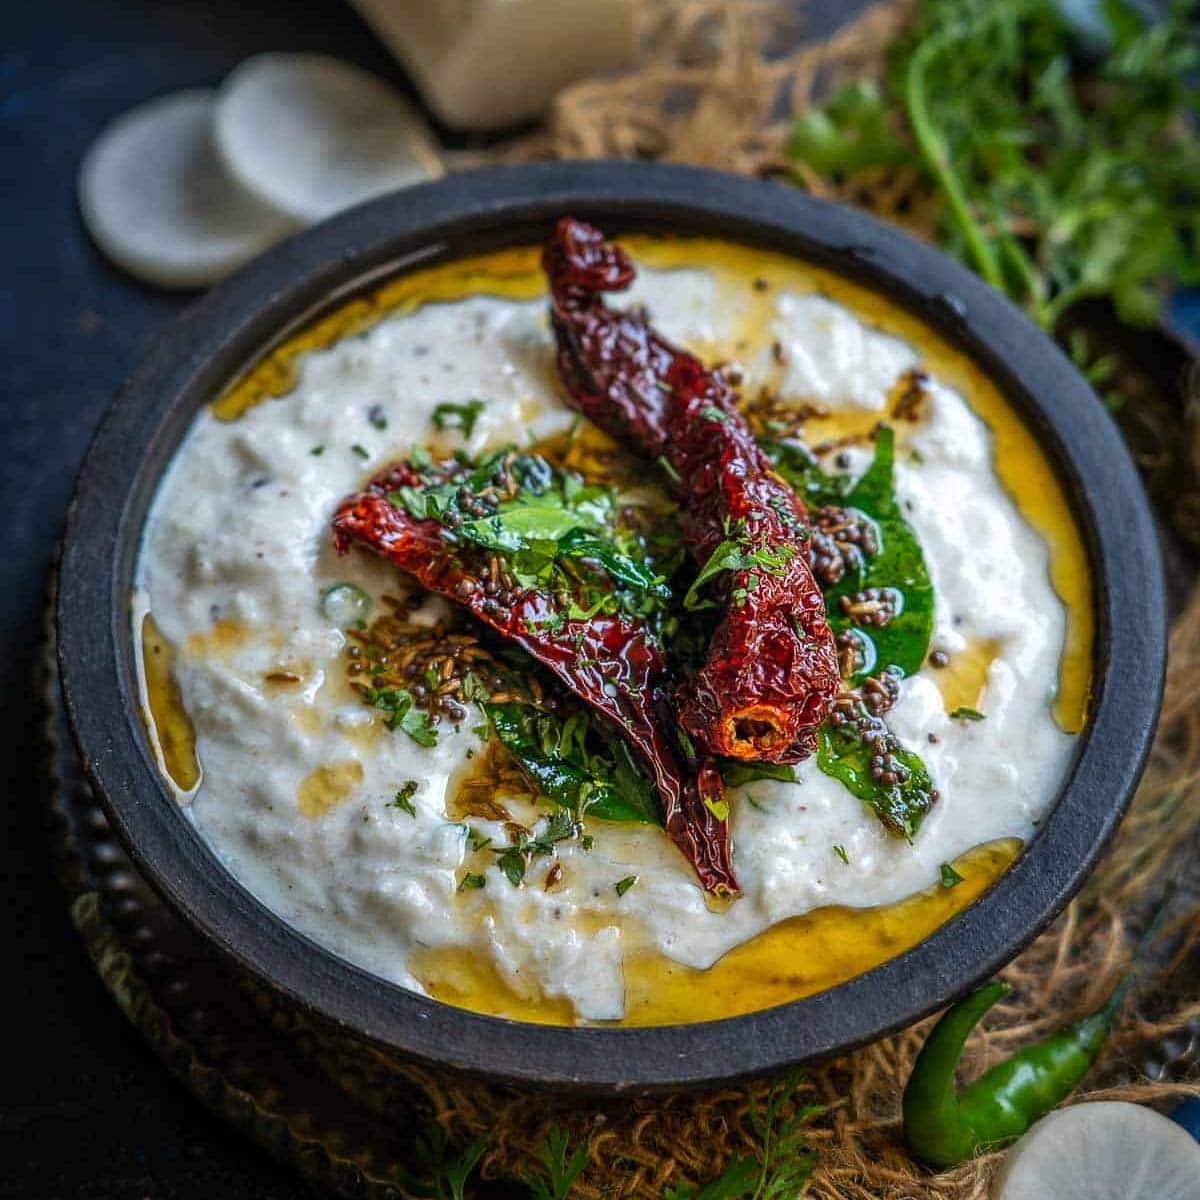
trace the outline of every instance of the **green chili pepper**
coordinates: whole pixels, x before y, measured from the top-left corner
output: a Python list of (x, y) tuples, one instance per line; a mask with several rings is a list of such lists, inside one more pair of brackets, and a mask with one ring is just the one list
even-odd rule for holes
[(1140, 963), (1164, 925), (1177, 882), (1169, 880), (1156, 911), (1133, 953), (1131, 965), (1103, 1007), (990, 1069), (959, 1092), (954, 1079), (967, 1037), (989, 1009), (1012, 989), (1001, 981), (983, 986), (945, 1013), (930, 1033), (916, 1061), (903, 1097), (904, 1138), (915, 1156), (931, 1166), (950, 1167), (968, 1159), (983, 1149), (995, 1149), (1020, 1136), (1040, 1117), (1057, 1105), (1075, 1089), (1094, 1061), (1133, 982)]
[(1015, 1139), (1074, 1090), (1095, 1059), (1133, 979), (1127, 975), (1101, 1009), (989, 1069), (959, 1092), (954, 1076), (968, 1035), (992, 1006), (1012, 989), (1002, 981), (984, 986), (946, 1012), (929, 1035), (914, 1066), (903, 1099), (904, 1138), (914, 1155), (931, 1166), (950, 1167), (971, 1157), (984, 1148), (991, 1149)]

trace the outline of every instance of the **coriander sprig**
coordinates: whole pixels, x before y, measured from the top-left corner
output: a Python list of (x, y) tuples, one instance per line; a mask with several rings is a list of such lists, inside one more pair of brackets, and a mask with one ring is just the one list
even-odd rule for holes
[(837, 184), (872, 171), (917, 167), (919, 197), (939, 207), (938, 240), (994, 285), (1019, 301), (1042, 327), (1052, 331), (1068, 308), (1087, 298), (1107, 298), (1124, 321), (1142, 326), (1158, 320), (1166, 282), (1200, 282), (1200, 247), (1196, 216), (1200, 176), (1200, 141), (1194, 119), (1200, 51), (1192, 14), (1178, 0), (1165, 20), (1151, 24), (1128, 2), (1089, 6), (1104, 24), (1104, 39), (1085, 46), (1060, 5), (1051, 0), (922, 0), (909, 36), (897, 42), (882, 88), (856, 81), (801, 117), (794, 127), (789, 152), (811, 172)]

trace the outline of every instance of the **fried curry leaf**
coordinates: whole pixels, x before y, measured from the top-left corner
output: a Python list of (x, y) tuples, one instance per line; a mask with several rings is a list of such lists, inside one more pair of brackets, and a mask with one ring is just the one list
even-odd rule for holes
[(872, 643), (874, 663), (873, 672), (864, 667), (851, 681), (859, 684), (866, 675), (893, 666), (907, 676), (916, 673), (924, 663), (932, 636), (934, 619), (934, 592), (920, 545), (902, 513), (894, 492), (894, 432), (888, 427), (879, 428), (872, 464), (845, 497), (844, 505), (863, 513), (875, 523), (879, 534), (880, 551), (869, 559), (854, 579), (849, 575), (825, 594), (834, 633), (852, 627), (852, 620), (840, 611), (840, 597), (869, 588), (889, 588), (900, 595), (899, 611), (885, 626), (865, 628), (855, 627), (858, 636)]
[(659, 824), (660, 817), (651, 782), (635, 766), (623, 739), (606, 740), (602, 752), (593, 752), (587, 743), (594, 734), (587, 714), (577, 709), (564, 719), (557, 713), (544, 712), (516, 700), (499, 703), (487, 701), (481, 705), (497, 737), (538, 792), (545, 799), (579, 816), (588, 815), (611, 821)]
[(838, 727), (827, 720), (818, 733), (817, 766), (826, 774), (841, 781), (851, 793), (870, 807), (889, 831), (911, 841), (935, 799), (931, 780), (921, 759), (914, 753), (897, 745), (890, 751), (899, 770), (894, 772), (898, 778), (894, 784), (876, 779), (871, 762), (878, 751), (878, 742), (865, 740), (853, 725)]
[(721, 774), (727, 787), (737, 787), (757, 780), (768, 779), (782, 782), (797, 783), (795, 769), (790, 765), (765, 762), (752, 762), (733, 760), (727, 760), (721, 764)]
[[(861, 667), (847, 682), (857, 686), (867, 676), (893, 666), (907, 676), (919, 671), (928, 651), (934, 623), (934, 592), (918, 540), (902, 514), (894, 492), (894, 431), (881, 425), (876, 436), (873, 462), (855, 484), (848, 487), (840, 477), (827, 475), (807, 451), (796, 443), (765, 443), (764, 449), (778, 470), (811, 508), (832, 504), (857, 510), (874, 524), (880, 548), (856, 571), (848, 571), (841, 581), (824, 590), (830, 623), (836, 633), (852, 628), (862, 644)], [(858, 626), (840, 609), (841, 598), (871, 588), (888, 589), (897, 599), (897, 614), (884, 626)]]

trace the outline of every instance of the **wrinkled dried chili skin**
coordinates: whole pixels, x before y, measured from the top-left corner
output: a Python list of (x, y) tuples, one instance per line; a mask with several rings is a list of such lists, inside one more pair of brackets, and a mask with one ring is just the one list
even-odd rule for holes
[(684, 533), (691, 553), (701, 568), (733, 528), (748, 551), (761, 551), (774, 564), (768, 569), (755, 565), (724, 572), (714, 583), (728, 610), (713, 634), (702, 669), (677, 689), (677, 715), (682, 728), (711, 754), (792, 764), (814, 753), (817, 729), (830, 711), (840, 687), (837, 654), (822, 595), (808, 563), (806, 511), (793, 490), (775, 475), (736, 407), (734, 394), (720, 373), (707, 371), (697, 358), (662, 339), (641, 315), (610, 310), (602, 293), (627, 288), (635, 274), (629, 258), (591, 226), (564, 217), (544, 252), (543, 264), (550, 283), (558, 372), (573, 406), (635, 452), (669, 463), (684, 516)]
[(735, 894), (738, 889), (731, 865), (728, 822), (716, 819), (704, 800), (719, 799), (709, 775), (685, 772), (666, 732), (667, 668), (662, 651), (636, 620), (620, 615), (598, 615), (585, 619), (565, 619), (552, 630), (544, 623), (559, 612), (555, 598), (534, 588), (522, 591), (503, 615), (487, 609), (484, 588), (477, 585), (466, 595), (462, 582), (477, 583), (468, 550), (450, 540), (444, 527), (436, 520), (418, 520), (386, 498), (401, 486), (420, 486), (421, 476), (403, 463), (376, 476), (367, 489), (342, 501), (332, 521), (337, 552), (346, 553), (353, 542), (372, 550), (418, 580), (425, 589), (454, 601), (498, 634), (523, 649), (625, 737), (657, 787), (667, 833), (693, 865), (704, 889), (715, 893)]

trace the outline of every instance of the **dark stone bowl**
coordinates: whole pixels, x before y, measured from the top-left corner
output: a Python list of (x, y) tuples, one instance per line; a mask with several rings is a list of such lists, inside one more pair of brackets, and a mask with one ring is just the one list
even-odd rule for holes
[[(1134, 466), (1102, 405), (1059, 350), (1002, 297), (940, 253), (853, 211), (809, 198), (795, 188), (676, 166), (616, 163), (561, 164), (495, 169), (457, 176), (370, 203), (283, 243), (207, 295), (168, 330), (117, 399), (87, 456), (69, 514), (62, 560), (59, 608), (60, 660), (65, 696), (82, 760), (114, 827), (140, 870), (176, 912), (299, 1017), (345, 1034), (392, 1060), (482, 1076), (491, 1081), (601, 1095), (694, 1088), (747, 1077), (834, 1055), (914, 1022), (992, 974), (1032, 940), (1077, 890), (1119, 822), (1142, 769), (1160, 702), (1165, 646), (1163, 586), (1155, 530)], [(139, 712), (130, 619), (131, 585), (143, 522), (156, 487), (196, 412), (263, 349), (365, 284), (408, 267), (542, 239), (564, 212), (595, 221), (611, 232), (636, 229), (720, 236), (807, 259), (876, 289), (929, 323), (990, 373), (1036, 436), (1065, 484), (1093, 566), (1096, 621), (1093, 705), (1070, 777), (1037, 834), (992, 890), (912, 950), (832, 990), (768, 1010), (704, 1024), (650, 1028), (548, 1028), (483, 1016), (447, 1006), (382, 981), (318, 946), (258, 903), (216, 860), (160, 780)]]

